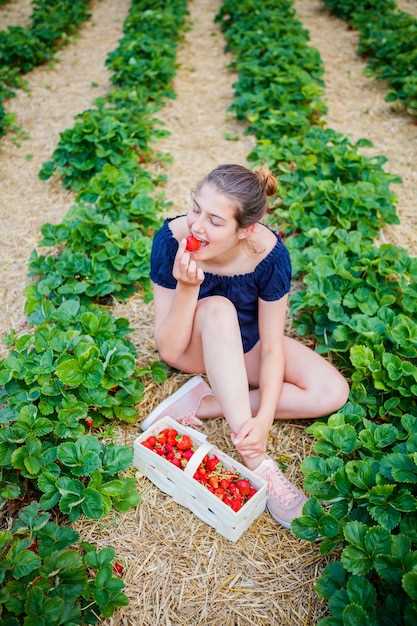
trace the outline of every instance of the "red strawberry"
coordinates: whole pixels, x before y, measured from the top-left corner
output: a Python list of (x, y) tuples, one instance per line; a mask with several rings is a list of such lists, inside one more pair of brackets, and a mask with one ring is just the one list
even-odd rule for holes
[(177, 458), (172, 458), (174, 459), (170, 460), (171, 463), (180, 468), (181, 467), (181, 463), (179, 459)]
[(193, 450), (192, 449), (188, 449), (183, 452), (183, 456), (187, 461), (191, 458), (193, 454)]
[(226, 494), (225, 490), (220, 487), (216, 488), (214, 494), (219, 497), (222, 501)]
[(231, 482), (229, 481), (231, 480), (223, 479), (220, 481), (220, 485), (223, 489), (228, 490), (230, 486)]
[(29, 545), (27, 549), (35, 553), (39, 552), (38, 551), (38, 545), (36, 539), (34, 539), (31, 545)]
[(239, 498), (234, 498), (232, 502), (231, 507), (235, 512), (239, 511), (242, 506), (242, 500)]
[(113, 572), (118, 575), (120, 576), (123, 574), (124, 570), (124, 569), (123, 565), (119, 562), (116, 561), (113, 566)]
[(231, 506), (233, 502), (233, 498), (228, 495), (225, 495), (223, 499), (223, 502), (229, 506)]
[(212, 471), (215, 469), (219, 462), (219, 459), (215, 456), (211, 456), (213, 457), (208, 457), (206, 464), (206, 467), (208, 471)]
[(235, 482), (236, 486), (242, 496), (247, 496), (250, 494), (251, 488), (250, 482), (247, 480), (242, 479)]
[(186, 450), (191, 448), (192, 446), (192, 442), (191, 438), (187, 435), (182, 435), (179, 440), (178, 438), (177, 441), (177, 448), (180, 450)]
[(191, 234), (187, 237), (186, 250), (192, 252), (199, 250), (200, 246), (201, 246), (201, 242), (197, 239)]
[(93, 427), (94, 423), (93, 419), (91, 417), (87, 417), (85, 420), (86, 427), (87, 426), (90, 430)]

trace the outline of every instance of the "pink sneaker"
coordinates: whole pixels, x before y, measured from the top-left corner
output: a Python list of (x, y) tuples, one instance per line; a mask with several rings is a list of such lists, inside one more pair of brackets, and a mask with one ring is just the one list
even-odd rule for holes
[(209, 395), (214, 395), (209, 385), (205, 382), (201, 376), (194, 376), (189, 380), (175, 392), (159, 404), (141, 423), (142, 430), (146, 430), (157, 420), (165, 416), (169, 416), (180, 423), (191, 426), (200, 426), (204, 423), (195, 415), (203, 398)]
[(252, 471), (268, 482), (267, 508), (273, 518), (286, 528), (290, 528), (292, 520), (302, 515), (302, 508), (307, 499), (303, 492), (297, 488), (288, 480), (278, 467), (276, 462), (270, 458), (262, 460), (261, 464)]

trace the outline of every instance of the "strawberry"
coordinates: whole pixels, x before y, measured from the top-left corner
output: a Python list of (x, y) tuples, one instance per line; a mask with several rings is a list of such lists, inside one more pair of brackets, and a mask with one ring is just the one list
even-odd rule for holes
[(166, 434), (164, 435), (168, 438), (173, 437), (175, 438), (178, 434), (177, 430), (173, 428), (166, 428), (161, 431), (161, 434)]
[(233, 498), (228, 495), (225, 495), (223, 498), (223, 502), (229, 506), (231, 506), (233, 502)]
[(208, 457), (206, 464), (206, 467), (208, 471), (212, 471), (215, 469), (219, 462), (219, 459), (215, 456), (211, 456), (213, 457)]
[(177, 441), (177, 446), (178, 450), (186, 450), (192, 448), (192, 442), (191, 438), (187, 435), (182, 435), (179, 440), (178, 438)]
[(163, 433), (159, 433), (156, 438), (159, 443), (161, 443), (165, 444), (167, 440), (166, 434), (162, 432)]
[(222, 479), (220, 482), (220, 486), (225, 490), (228, 490), (230, 486), (231, 482), (231, 481), (226, 479)]
[(165, 453), (173, 452), (174, 448), (174, 446), (169, 443), (167, 443), (164, 445), (164, 449)]
[(219, 497), (219, 498), (223, 500), (223, 499), (226, 494), (225, 490), (223, 488), (219, 487), (216, 489), (215, 490), (215, 495)]
[(229, 487), (229, 492), (234, 495), (239, 496), (240, 496), (240, 493), (238, 488), (235, 483), (231, 483)]
[(255, 488), (251, 488), (250, 491), (250, 492), (247, 497), (248, 497), (249, 500), (257, 491)]
[(247, 496), (250, 494), (251, 490), (251, 486), (249, 481), (247, 480), (242, 479), (237, 481), (236, 482), (235, 484), (239, 491), (242, 496)]
[(217, 477), (213, 476), (208, 479), (209, 484), (213, 486), (216, 490), (219, 486), (219, 481)]
[(176, 466), (180, 468), (181, 466), (180, 460), (177, 458), (173, 458), (173, 459), (169, 461)]
[(37, 541), (38, 540), (34, 539), (31, 545), (29, 545), (27, 549), (35, 553), (39, 552), (38, 551), (38, 546)]
[(232, 500), (231, 508), (236, 512), (239, 511), (242, 506), (242, 501), (240, 498), (236, 498)]
[(94, 423), (93, 419), (91, 417), (87, 417), (85, 420), (86, 427), (87, 426), (90, 430), (93, 427)]
[(188, 461), (191, 457), (193, 455), (193, 451), (192, 449), (188, 449), (184, 451), (183, 452), (182, 456)]
[(192, 252), (199, 250), (202, 243), (191, 234), (187, 236), (186, 250)]
[(119, 562), (116, 561), (113, 566), (113, 572), (119, 576), (123, 575), (124, 569), (123, 565)]

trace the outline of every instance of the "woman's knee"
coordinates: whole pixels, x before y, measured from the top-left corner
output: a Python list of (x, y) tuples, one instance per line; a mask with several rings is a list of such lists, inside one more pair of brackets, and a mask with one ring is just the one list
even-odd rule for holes
[(235, 324), (238, 320), (236, 308), (230, 300), (222, 296), (211, 296), (200, 300), (199, 299), (196, 310), (195, 318), (200, 328), (214, 327), (218, 329), (225, 325), (229, 326)]
[(319, 388), (315, 390), (316, 399), (319, 405), (322, 406), (323, 411), (322, 415), (332, 414), (345, 405), (348, 399), (350, 391), (349, 384), (342, 374), (341, 374), (336, 370), (334, 370), (334, 375), (329, 377), (326, 381), (323, 381)]

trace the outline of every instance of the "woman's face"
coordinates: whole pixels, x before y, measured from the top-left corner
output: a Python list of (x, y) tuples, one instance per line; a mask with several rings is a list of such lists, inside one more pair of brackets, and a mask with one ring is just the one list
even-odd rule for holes
[(216, 190), (215, 186), (205, 183), (196, 195), (192, 194), (192, 205), (187, 215), (187, 223), (190, 233), (198, 239), (207, 243), (200, 246), (199, 250), (193, 253), (193, 258), (200, 260), (209, 260), (222, 256), (226, 259), (225, 253), (229, 252), (238, 246), (245, 234), (246, 229), (237, 229), (237, 223), (234, 216), (235, 210), (231, 200)]

